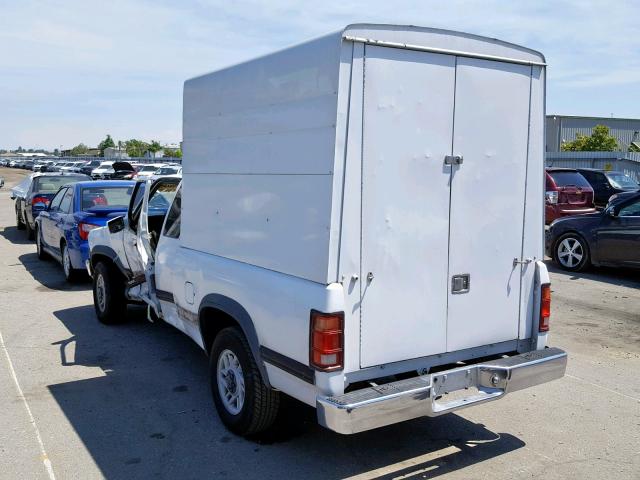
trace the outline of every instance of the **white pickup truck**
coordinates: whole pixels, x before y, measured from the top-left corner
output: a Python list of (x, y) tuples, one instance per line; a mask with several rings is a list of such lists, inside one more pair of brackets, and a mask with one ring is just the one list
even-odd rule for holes
[(354, 433), (421, 416), (434, 416), (500, 398), (507, 393), (563, 377), (568, 356), (560, 349), (547, 347), (550, 313), (550, 280), (543, 261), (543, 131), (546, 63), (541, 53), (493, 39), (436, 29), (385, 25), (350, 25), (344, 31), (185, 82), (183, 178), (137, 184), (128, 215), (91, 232), (89, 237), (95, 306), (98, 318), (108, 324), (124, 320), (127, 302), (146, 302), (156, 315), (186, 333), (210, 355), (212, 395), (223, 422), (234, 432), (248, 435), (268, 428), (276, 417), (281, 393), (316, 407), (319, 424), (339, 433)]

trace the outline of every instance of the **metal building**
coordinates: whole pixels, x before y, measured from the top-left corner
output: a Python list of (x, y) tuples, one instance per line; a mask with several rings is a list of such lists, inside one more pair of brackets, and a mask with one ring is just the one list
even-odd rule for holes
[(604, 125), (610, 128), (610, 134), (616, 138), (618, 142), (618, 146), (621, 151), (627, 152), (631, 143), (634, 142), (640, 146), (640, 119), (630, 119), (599, 117), (591, 117), (556, 115), (547, 115), (545, 128), (546, 130), (546, 152), (557, 152), (561, 150), (561, 144), (575, 140), (577, 134), (588, 135), (592, 134), (592, 129), (597, 125)]
[(568, 151), (564, 152), (546, 152), (546, 167), (553, 167), (578, 168), (591, 168), (602, 169), (608, 171), (617, 171), (622, 172), (634, 179), (636, 182), (640, 183), (640, 153), (622, 152), (593, 152)]

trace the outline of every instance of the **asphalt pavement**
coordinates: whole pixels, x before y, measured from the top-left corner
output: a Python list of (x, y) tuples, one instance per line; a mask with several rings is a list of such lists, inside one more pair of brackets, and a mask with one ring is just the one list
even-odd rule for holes
[(190, 339), (166, 324), (146, 322), (143, 310), (131, 310), (131, 321), (119, 326), (101, 326), (94, 316), (90, 283), (67, 284), (57, 263), (37, 260), (34, 244), (17, 228), (8, 190), (19, 174), (0, 168), (8, 184), (0, 192), (0, 479), (150, 479), (252, 478), (321, 479), (423, 478), (470, 479), (640, 479), (640, 277), (637, 273), (600, 269), (574, 275), (551, 268), (553, 295), (551, 344), (569, 351), (568, 374), (560, 380), (508, 395), (505, 399), (436, 418), (419, 419), (351, 436), (340, 436), (316, 425), (313, 410), (294, 401), (288, 402), (276, 430), (251, 441), (231, 434), (222, 425), (214, 410), (209, 389), (207, 357)]

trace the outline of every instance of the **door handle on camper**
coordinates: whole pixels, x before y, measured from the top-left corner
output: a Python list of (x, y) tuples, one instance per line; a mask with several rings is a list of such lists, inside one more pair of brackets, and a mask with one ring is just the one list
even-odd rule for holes
[(522, 260), (518, 260), (518, 258), (514, 258), (513, 261), (513, 265), (514, 269), (517, 265), (526, 265), (531, 263), (535, 260), (533, 258), (529, 258), (529, 257)]
[(461, 155), (446, 155), (444, 161), (445, 165), (461, 165), (463, 162), (463, 156)]

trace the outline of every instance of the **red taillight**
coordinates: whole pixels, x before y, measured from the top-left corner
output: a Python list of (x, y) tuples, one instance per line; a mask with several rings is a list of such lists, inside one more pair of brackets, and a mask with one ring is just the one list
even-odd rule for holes
[(318, 370), (327, 371), (339, 369), (343, 368), (344, 348), (344, 316), (343, 312), (331, 313), (323, 313), (312, 309), (310, 321), (310, 362), (311, 366)]
[(541, 298), (540, 311), (539, 328), (539, 332), (549, 332), (549, 327), (551, 311), (551, 289), (550, 284), (545, 284), (541, 286)]
[(50, 200), (46, 197), (38, 196), (34, 196), (31, 202), (32, 206), (33, 205), (40, 203), (43, 203), (46, 207), (50, 202)]
[(97, 225), (80, 222), (78, 225), (79, 234), (81, 239), (83, 240), (87, 240), (88, 238), (89, 232), (94, 229), (100, 227)]

